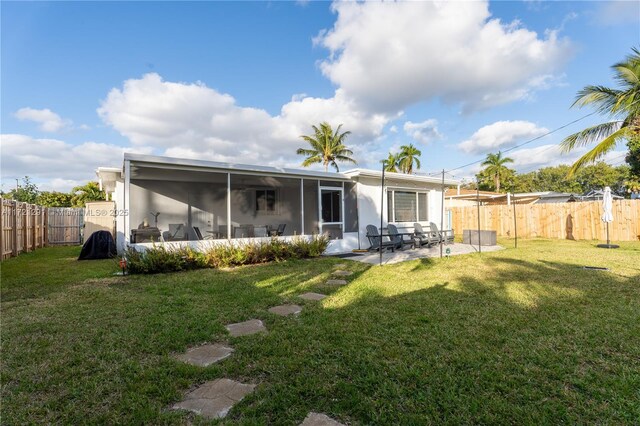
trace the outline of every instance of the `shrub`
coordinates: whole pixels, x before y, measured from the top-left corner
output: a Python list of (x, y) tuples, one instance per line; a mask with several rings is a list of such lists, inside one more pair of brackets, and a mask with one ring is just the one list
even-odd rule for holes
[(138, 251), (131, 247), (127, 249), (126, 254), (128, 270), (132, 274), (148, 274), (180, 271), (203, 268), (219, 268), (244, 265), (313, 257), (319, 256), (326, 250), (329, 240), (324, 236), (315, 236), (310, 240), (301, 237), (288, 241), (274, 238), (267, 242), (247, 243), (236, 245), (229, 245), (225, 244), (212, 247), (203, 252), (199, 252), (188, 246), (174, 249), (167, 248), (163, 245), (156, 245), (143, 251)]

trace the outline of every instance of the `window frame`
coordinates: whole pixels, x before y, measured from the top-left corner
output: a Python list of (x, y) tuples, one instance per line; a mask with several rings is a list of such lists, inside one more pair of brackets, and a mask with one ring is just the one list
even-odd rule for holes
[[(279, 192), (277, 188), (272, 188), (267, 187), (263, 188), (256, 188), (254, 191), (254, 211), (256, 215), (275, 215), (279, 214)], [(259, 209), (258, 198), (258, 193), (263, 193), (268, 200), (268, 192), (273, 192), (274, 198), (273, 210), (263, 210)]]
[[(417, 190), (413, 188), (387, 188), (387, 201), (388, 205), (387, 212), (388, 218), (387, 216), (388, 223), (398, 224), (402, 224), (418, 222), (429, 222), (429, 190)], [(415, 221), (397, 221), (396, 218), (395, 192), (414, 193), (416, 202), (415, 205)], [(420, 218), (420, 199), (419, 194), (424, 194), (425, 198), (424, 198), (426, 206), (426, 219), (422, 220)]]

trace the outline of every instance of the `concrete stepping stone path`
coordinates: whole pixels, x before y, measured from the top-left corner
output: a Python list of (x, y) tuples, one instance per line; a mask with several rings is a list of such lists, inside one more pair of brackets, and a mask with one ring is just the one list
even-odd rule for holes
[(300, 425), (301, 426), (344, 426), (343, 424), (336, 421), (324, 414), (318, 413), (310, 412)]
[(310, 292), (306, 293), (297, 296), (305, 300), (318, 301), (319, 301), (327, 297), (326, 295), (318, 293)]
[(339, 270), (335, 270), (337, 271), (333, 271), (333, 275), (338, 276), (348, 276), (352, 275), (352, 273), (351, 271)]
[(244, 384), (228, 379), (216, 379), (218, 380), (209, 381), (187, 394), (184, 400), (172, 406), (173, 410), (188, 410), (209, 419), (215, 419), (224, 418), (233, 406), (254, 390), (255, 385), (248, 384)]
[(234, 351), (232, 348), (219, 344), (207, 344), (202, 346), (191, 348), (186, 353), (176, 356), (176, 359), (195, 366), (206, 367), (229, 357)]
[(326, 284), (331, 285), (346, 285), (347, 283), (347, 281), (346, 280), (338, 279), (330, 279), (326, 281)]
[(347, 268), (348, 265), (344, 263), (342, 263), (334, 265), (334, 268), (338, 269), (342, 269)]
[(226, 328), (233, 337), (244, 336), (267, 331), (267, 330), (262, 321), (257, 319), (253, 319), (246, 321), (227, 325)]
[(293, 304), (288, 305), (283, 305), (272, 307), (268, 311), (274, 314), (282, 316), (295, 315), (299, 314), (302, 310), (301, 306)]

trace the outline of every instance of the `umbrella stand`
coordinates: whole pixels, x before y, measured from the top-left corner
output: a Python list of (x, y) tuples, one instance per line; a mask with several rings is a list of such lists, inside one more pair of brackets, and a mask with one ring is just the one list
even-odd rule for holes
[(619, 248), (619, 245), (611, 244), (610, 245), (609, 232), (609, 222), (606, 222), (606, 227), (607, 243), (605, 244), (600, 244), (596, 246), (599, 248), (606, 248), (610, 249)]

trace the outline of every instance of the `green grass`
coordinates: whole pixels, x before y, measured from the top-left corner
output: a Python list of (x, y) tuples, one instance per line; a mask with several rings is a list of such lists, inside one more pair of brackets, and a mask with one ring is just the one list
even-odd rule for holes
[[(258, 384), (257, 390), (232, 409), (224, 424), (299, 424), (309, 411), (323, 412), (343, 422), (355, 424), (444, 424), (637, 423), (640, 418), (640, 243), (627, 243), (617, 250), (598, 249), (588, 242), (533, 240), (519, 242), (520, 249), (404, 263), (381, 268), (333, 258), (294, 261), (224, 270), (205, 270), (161, 275), (114, 277), (115, 261), (74, 261), (78, 248), (47, 248), (2, 262), (2, 424), (45, 423), (162, 424), (207, 423), (192, 414), (167, 410), (192, 386), (221, 376)], [(198, 368), (177, 362), (170, 356), (198, 343), (227, 340), (237, 351), (227, 360), (207, 368)], [(302, 302), (294, 296), (310, 290), (332, 294), (322, 302), (306, 302), (299, 318), (281, 318), (266, 312), (269, 307), (289, 301)], [(256, 317), (265, 320), (269, 334), (230, 339), (223, 325)], [(323, 285), (336, 263), (346, 263), (353, 274), (347, 287), (329, 288)], [(583, 265), (610, 267), (610, 272), (584, 271)]]

